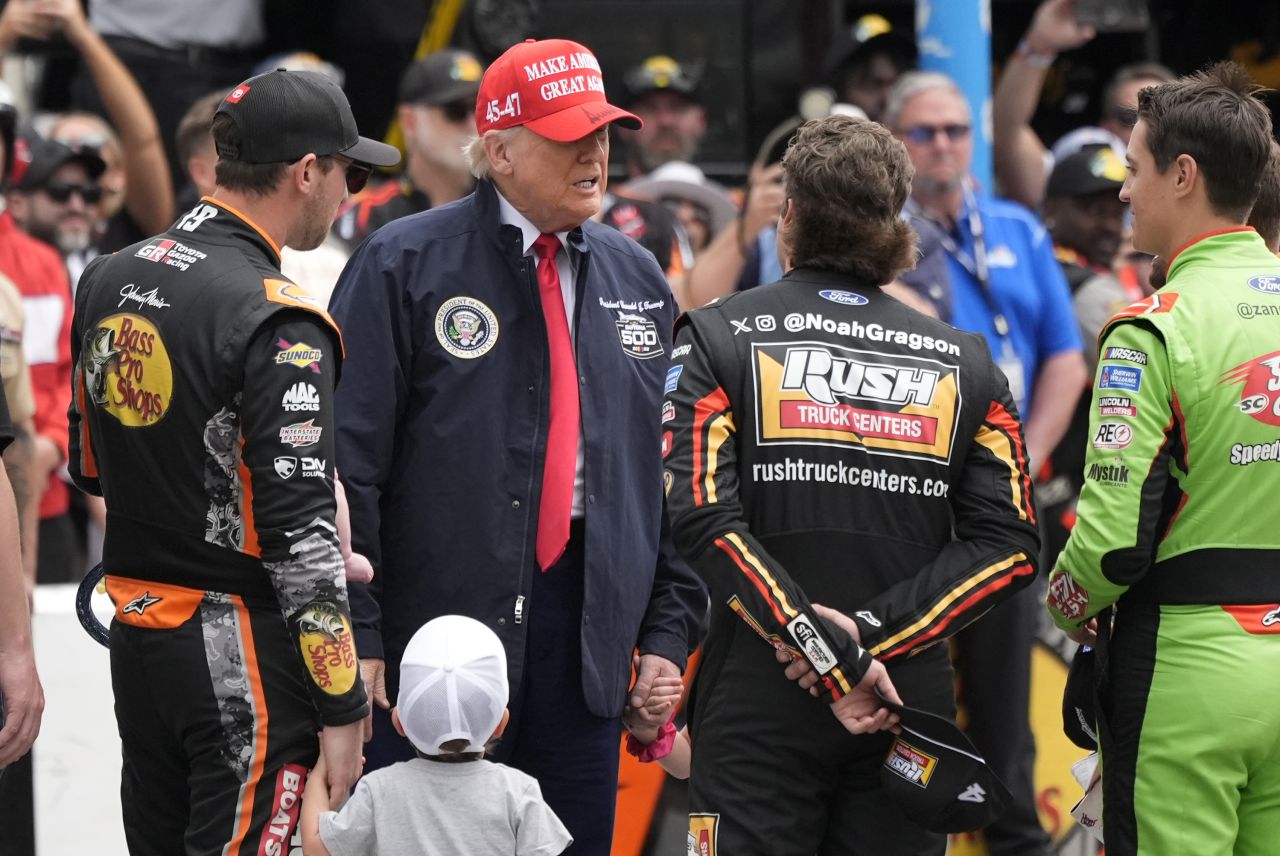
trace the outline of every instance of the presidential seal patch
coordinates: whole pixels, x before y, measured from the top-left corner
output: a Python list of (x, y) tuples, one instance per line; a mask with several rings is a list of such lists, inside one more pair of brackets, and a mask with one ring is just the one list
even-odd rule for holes
[(458, 296), (445, 301), (437, 312), (435, 323), (436, 336), (442, 347), (453, 356), (464, 359), (473, 359), (483, 356), (495, 345), (499, 334), (499, 326), (495, 315), (489, 307), (480, 301), (466, 296)]

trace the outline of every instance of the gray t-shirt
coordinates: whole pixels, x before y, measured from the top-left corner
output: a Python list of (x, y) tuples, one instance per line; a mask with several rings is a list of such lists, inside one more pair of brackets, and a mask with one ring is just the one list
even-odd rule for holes
[(322, 841), (333, 856), (358, 856), (364, 854), (383, 856), (441, 856), (465, 853), (471, 856), (554, 856), (563, 852), (573, 841), (566, 828), (544, 801), (537, 781), (519, 770), (484, 760), (456, 763), (445, 763), (418, 758), (378, 770), (362, 778), (351, 797), (339, 812), (322, 812), (318, 826)]

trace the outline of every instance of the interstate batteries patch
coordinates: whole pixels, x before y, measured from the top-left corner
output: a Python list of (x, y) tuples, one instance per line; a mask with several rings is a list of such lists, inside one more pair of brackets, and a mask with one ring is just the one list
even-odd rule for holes
[(958, 366), (930, 358), (882, 354), (813, 341), (753, 344), (753, 371), (757, 412), (757, 442), (761, 445), (818, 445), (863, 447), (870, 453), (943, 462), (950, 461), (961, 403)]

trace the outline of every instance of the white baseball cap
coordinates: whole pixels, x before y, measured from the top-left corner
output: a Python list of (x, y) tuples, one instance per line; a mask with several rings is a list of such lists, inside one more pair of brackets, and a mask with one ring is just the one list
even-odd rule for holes
[(420, 752), (430, 755), (441, 754), (441, 745), (454, 740), (467, 739), (466, 752), (483, 752), (486, 744), (502, 720), (509, 696), (505, 650), (497, 635), (482, 623), (464, 616), (448, 615), (431, 620), (417, 631), (408, 643), (401, 664), (401, 681), (397, 704), (398, 716), (408, 738)]

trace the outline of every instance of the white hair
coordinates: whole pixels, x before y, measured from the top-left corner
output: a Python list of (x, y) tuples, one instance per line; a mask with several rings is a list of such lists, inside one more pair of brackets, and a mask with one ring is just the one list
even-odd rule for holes
[(902, 111), (907, 101), (923, 92), (938, 89), (946, 90), (954, 94), (964, 106), (966, 113), (971, 113), (967, 98), (953, 79), (945, 74), (934, 71), (911, 71), (900, 76), (888, 94), (884, 111), (881, 120), (884, 125), (892, 129), (896, 127)]
[(488, 177), (490, 173), (490, 164), (486, 153), (485, 138), (494, 137), (500, 141), (509, 143), (521, 131), (527, 130), (521, 126), (515, 126), (510, 128), (491, 130), (487, 131), (482, 135), (474, 137), (462, 148), (471, 172), (475, 178), (482, 179)]

